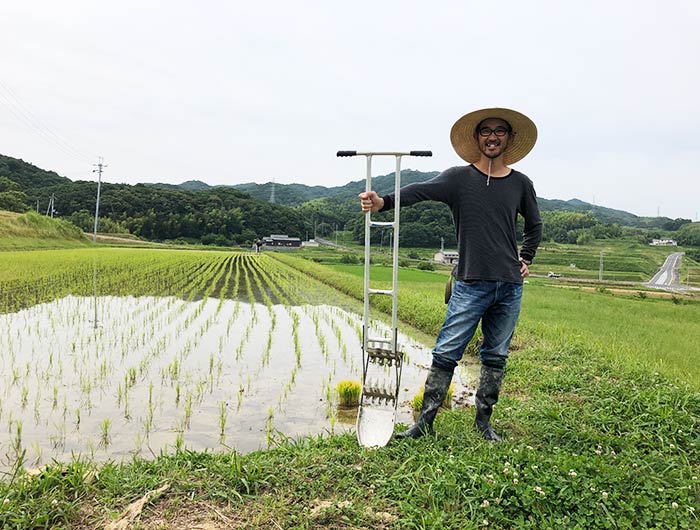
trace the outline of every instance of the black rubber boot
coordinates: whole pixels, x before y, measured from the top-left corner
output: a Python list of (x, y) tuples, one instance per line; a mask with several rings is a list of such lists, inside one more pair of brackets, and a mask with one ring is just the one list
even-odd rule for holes
[(439, 408), (442, 404), (445, 398), (453, 376), (453, 371), (445, 369), (432, 365), (426, 380), (421, 411), (414, 425), (405, 431), (398, 433), (394, 436), (397, 439), (411, 438), (415, 439), (427, 434), (433, 434), (433, 423)]
[(479, 387), (476, 393), (475, 402), (476, 410), (475, 425), (485, 439), (490, 441), (499, 442), (503, 440), (494, 432), (490, 424), (490, 420), (493, 410), (493, 406), (497, 403), (504, 373), (503, 369), (482, 365), (481, 367)]

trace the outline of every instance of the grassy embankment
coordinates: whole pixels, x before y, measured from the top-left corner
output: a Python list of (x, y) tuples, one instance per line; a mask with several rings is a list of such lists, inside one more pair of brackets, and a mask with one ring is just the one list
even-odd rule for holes
[[(359, 449), (352, 435), (280, 443), (277, 449), (245, 455), (180, 452), (174, 455), (125, 465), (111, 464), (98, 468), (81, 460), (68, 467), (55, 466), (37, 477), (9, 476), (0, 488), (0, 495), (7, 500), (0, 507), (3, 528), (100, 528), (133, 501), (166, 484), (168, 488), (145, 507), (138, 528), (504, 528), (696, 528), (700, 506), (700, 372), (698, 361), (700, 303), (620, 297), (605, 293), (555, 289), (534, 281), (526, 289), (522, 318), (502, 395), (494, 418), (497, 430), (507, 435), (506, 443), (495, 445), (483, 442), (471, 427), (473, 411), (457, 410), (441, 413), (436, 420), (437, 436), (372, 450)], [(444, 312), (441, 289), (445, 275), (412, 271), (401, 279), (400, 317), (427, 332), (435, 332)], [(357, 297), (362, 282), (355, 271), (337, 270), (284, 254), (280, 259)]]
[(44, 216), (31, 212), (20, 214), (4, 211), (0, 211), (0, 250), (46, 249), (83, 247), (89, 244), (81, 230), (69, 222)]

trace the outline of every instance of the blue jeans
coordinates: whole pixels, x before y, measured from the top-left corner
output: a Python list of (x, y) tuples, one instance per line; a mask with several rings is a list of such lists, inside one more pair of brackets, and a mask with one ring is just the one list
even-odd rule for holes
[(433, 354), (433, 364), (447, 370), (454, 370), (476, 330), (480, 320), (482, 324), (483, 343), (480, 348), (480, 359), (482, 364), (496, 368), (504, 368), (508, 357), (508, 350), (519, 315), (522, 295), (522, 284), (498, 281), (463, 281), (455, 279), (444, 322), (437, 338)]

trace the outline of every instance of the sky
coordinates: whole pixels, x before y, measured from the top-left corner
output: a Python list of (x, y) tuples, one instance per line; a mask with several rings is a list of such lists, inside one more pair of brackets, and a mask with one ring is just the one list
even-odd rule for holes
[[(441, 1), (383, 0), (344, 2), (319, 1), (123, 0), (119, 2), (64, 0), (4, 0), (0, 5), (0, 154), (21, 159), (74, 180), (96, 180), (95, 164), (104, 157), (103, 181), (119, 183), (203, 181), (211, 185), (270, 182), (336, 186), (365, 178), (365, 158), (336, 158), (337, 150), (392, 151), (432, 150), (433, 158), (402, 158), (402, 168), (433, 172), (464, 163), (453, 150), (448, 136), (453, 123), (464, 114), (483, 107), (507, 107), (525, 113), (538, 125), (538, 141), (531, 154), (513, 166), (533, 179), (538, 196), (548, 199), (578, 199), (644, 216), (698, 219), (700, 208), (700, 3), (695, 0), (596, 0), (573, 2), (554, 0)], [(392, 172), (396, 162), (391, 157), (373, 160), (374, 175)]]

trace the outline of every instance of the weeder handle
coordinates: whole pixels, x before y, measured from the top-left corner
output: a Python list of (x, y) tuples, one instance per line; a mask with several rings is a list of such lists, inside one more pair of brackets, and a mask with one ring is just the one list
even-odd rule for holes
[(426, 157), (432, 157), (432, 151), (425, 151), (413, 150), (415, 151), (410, 151), (409, 155), (411, 156)]
[(347, 150), (349, 151), (338, 151), (337, 153), (337, 157), (350, 157), (358, 155), (356, 150), (351, 151)]

